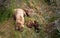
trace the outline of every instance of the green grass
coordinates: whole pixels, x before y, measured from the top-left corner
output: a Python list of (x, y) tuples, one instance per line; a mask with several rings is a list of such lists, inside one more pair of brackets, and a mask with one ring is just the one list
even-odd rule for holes
[[(25, 23), (29, 22), (27, 21), (31, 19), (33, 20), (37, 20), (39, 22), (40, 28), (41, 29), (39, 33), (36, 33), (34, 29), (34, 28), (29, 29), (29, 27), (28, 29), (26, 25), (25, 24), (25, 28), (23, 32), (17, 31), (13, 28), (15, 28), (14, 24), (15, 26), (13, 19), (12, 20), (13, 10), (15, 8), (22, 7), (24, 5), (16, 6), (15, 7), (15, 2), (17, 1), (13, 0), (11, 2), (11, 4), (8, 8), (4, 7), (3, 6), (1, 10), (0, 8), (0, 29), (1, 27), (0, 32), (0, 36), (3, 38), (45, 38), (45, 34), (43, 26), (40, 21), (40, 17), (36, 12), (36, 15), (32, 15), (32, 17), (30, 18), (25, 16)], [(40, 4), (39, 1), (41, 0), (33, 0), (33, 3), (27, 0), (19, 0), (21, 4), (22, 2), (23, 4), (23, 2), (29, 6), (30, 4), (30, 2), (33, 6), (33, 8), (36, 4)], [(52, 22), (56, 20), (58, 18), (56, 17), (50, 17), (52, 18), (48, 19), (48, 22)], [(60, 35), (57, 35), (59, 36), (55, 36), (58, 37), (60, 36)], [(47, 1), (46, 0), (46, 2), (47, 2)], [(49, 1), (48, 2), (49, 4)], [(39, 14), (39, 11), (38, 12)], [(57, 31), (57, 33), (58, 33), (58, 32)], [(54, 36), (54, 38), (55, 38), (55, 37)]]

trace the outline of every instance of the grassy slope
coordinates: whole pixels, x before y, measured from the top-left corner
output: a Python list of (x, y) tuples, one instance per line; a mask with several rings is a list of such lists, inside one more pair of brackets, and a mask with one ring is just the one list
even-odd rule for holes
[[(29, 2), (28, 0), (19, 0), (18, 2), (17, 0), (14, 1), (14, 0), (12, 1), (12, 4), (13, 6), (12, 7), (11, 6), (10, 9), (4, 12), (2, 15), (0, 15), (1, 19), (0, 21), (4, 21), (4, 22), (0, 23), (0, 36), (1, 38), (45, 38), (45, 34), (43, 29), (44, 29), (42, 25), (45, 25), (47, 23), (45, 19), (46, 15), (49, 16), (49, 12), (50, 12), (47, 8), (49, 8), (48, 5), (46, 5), (44, 2), (43, 3), (38, 0), (30, 0)], [(18, 8), (19, 6), (20, 8), (25, 8), (25, 6), (33, 8), (34, 10), (36, 10), (37, 13), (36, 13), (37, 14), (31, 17), (31, 19), (33, 19), (33, 20), (36, 19), (39, 23), (41, 27), (41, 29), (39, 33), (36, 33), (33, 28), (32, 29), (27, 28), (25, 24), (25, 30), (22, 32), (17, 31), (14, 29), (14, 22), (12, 18), (9, 17), (12, 15), (12, 7), (14, 7), (14, 8)], [(25, 21), (28, 21), (29, 19), (28, 17), (25, 17)], [(44, 12), (44, 10), (48, 10), (48, 12)], [(40, 11), (41, 11), (41, 14), (40, 14)], [(6, 17), (8, 20), (6, 20)], [(40, 10), (39, 8), (41, 8)], [(10, 14), (9, 16), (8, 14)], [(40, 0), (43, 1), (43, 0)], [(35, 8), (37, 8), (35, 9)], [(44, 8), (46, 8), (44, 9)], [(4, 14), (4, 13), (6, 13)], [(43, 24), (41, 25), (41, 24)], [(33, 2), (32, 2), (33, 1)], [(15, 2), (15, 3), (14, 3)], [(26, 4), (26, 5), (25, 5)], [(1, 12), (1, 11), (0, 11)], [(6, 14), (6, 15), (5, 14)], [(8, 18), (9, 18), (9, 19)], [(38, 19), (38, 20), (37, 19)], [(5, 21), (4, 20), (5, 20)], [(26, 22), (25, 22), (26, 23)]]
[[(3, 10), (5, 11), (4, 13), (2, 12), (3, 14), (2, 14), (3, 16), (0, 15), (1, 19), (0, 21), (4, 21), (4, 22), (0, 23), (0, 36), (1, 38), (44, 38), (44, 35), (42, 35), (43, 34), (43, 31), (40, 32), (39, 33), (36, 33), (33, 28), (31, 29), (28, 28), (25, 26), (25, 30), (22, 32), (17, 31), (14, 29), (14, 22), (13, 19), (11, 18), (8, 19), (8, 14), (12, 15), (10, 13), (11, 13), (11, 11), (9, 11), (9, 10), (11, 10), (10, 8), (9, 10)], [(31, 19), (35, 19), (36, 18), (37, 19), (36, 16), (32, 17)], [(18, 5), (14, 6), (16, 8), (16, 7), (20, 7)], [(26, 21), (29, 19), (28, 17), (25, 18), (26, 19)], [(27, 0), (25, 1), (26, 4), (28, 4)], [(18, 1), (17, 2), (15, 1), (16, 3), (18, 3)], [(9, 20), (6, 20), (6, 18)], [(23, 1), (23, 3), (22, 4), (25, 2)], [(19, 4), (21, 4), (21, 2)], [(22, 5), (21, 8), (23, 5)], [(7, 14), (5, 15), (5, 14)], [(8, 12), (7, 11), (8, 11)], [(6, 13), (5, 12), (6, 12)], [(5, 13), (5, 14), (4, 14)], [(7, 16), (6, 15), (7, 15)], [(38, 17), (39, 18), (39, 17)], [(5, 21), (4, 20), (5, 20)], [(39, 20), (38, 20), (39, 21)]]

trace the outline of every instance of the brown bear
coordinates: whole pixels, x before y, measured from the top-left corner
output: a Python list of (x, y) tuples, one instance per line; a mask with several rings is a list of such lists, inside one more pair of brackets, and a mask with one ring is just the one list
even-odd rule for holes
[(24, 27), (24, 17), (25, 11), (23, 9), (17, 8), (18, 9), (14, 9), (14, 19), (16, 24), (16, 28), (14, 29), (22, 31)]
[(17, 30), (22, 30), (22, 29), (24, 26), (24, 15), (30, 17), (30, 16), (33, 12), (33, 10), (31, 9), (25, 10), (27, 9), (16, 8), (18, 9), (14, 9), (14, 19), (16, 22), (16, 26), (15, 26)]
[(26, 24), (28, 28), (30, 28), (34, 27), (35, 31), (38, 32), (40, 31), (39, 25), (37, 21), (35, 20), (29, 20), (27, 24)]

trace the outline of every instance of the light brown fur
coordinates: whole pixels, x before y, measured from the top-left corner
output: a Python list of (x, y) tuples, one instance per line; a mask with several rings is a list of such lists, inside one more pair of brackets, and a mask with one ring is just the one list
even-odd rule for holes
[(24, 28), (24, 17), (25, 11), (22, 9), (14, 9), (14, 18), (16, 22), (16, 29), (19, 30), (17, 29), (22, 30), (20, 29)]

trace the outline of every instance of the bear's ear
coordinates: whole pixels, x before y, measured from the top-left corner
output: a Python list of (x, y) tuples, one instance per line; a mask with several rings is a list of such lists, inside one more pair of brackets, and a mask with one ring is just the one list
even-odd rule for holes
[(30, 17), (29, 14), (28, 9), (23, 9), (25, 13), (25, 16)]
[(16, 17), (17, 16), (13, 15), (13, 20), (16, 20)]
[(35, 21), (34, 19), (34, 23), (37, 23), (36, 19)]
[(13, 16), (13, 20), (16, 20), (16, 11), (17, 13), (16, 9), (14, 9)]

